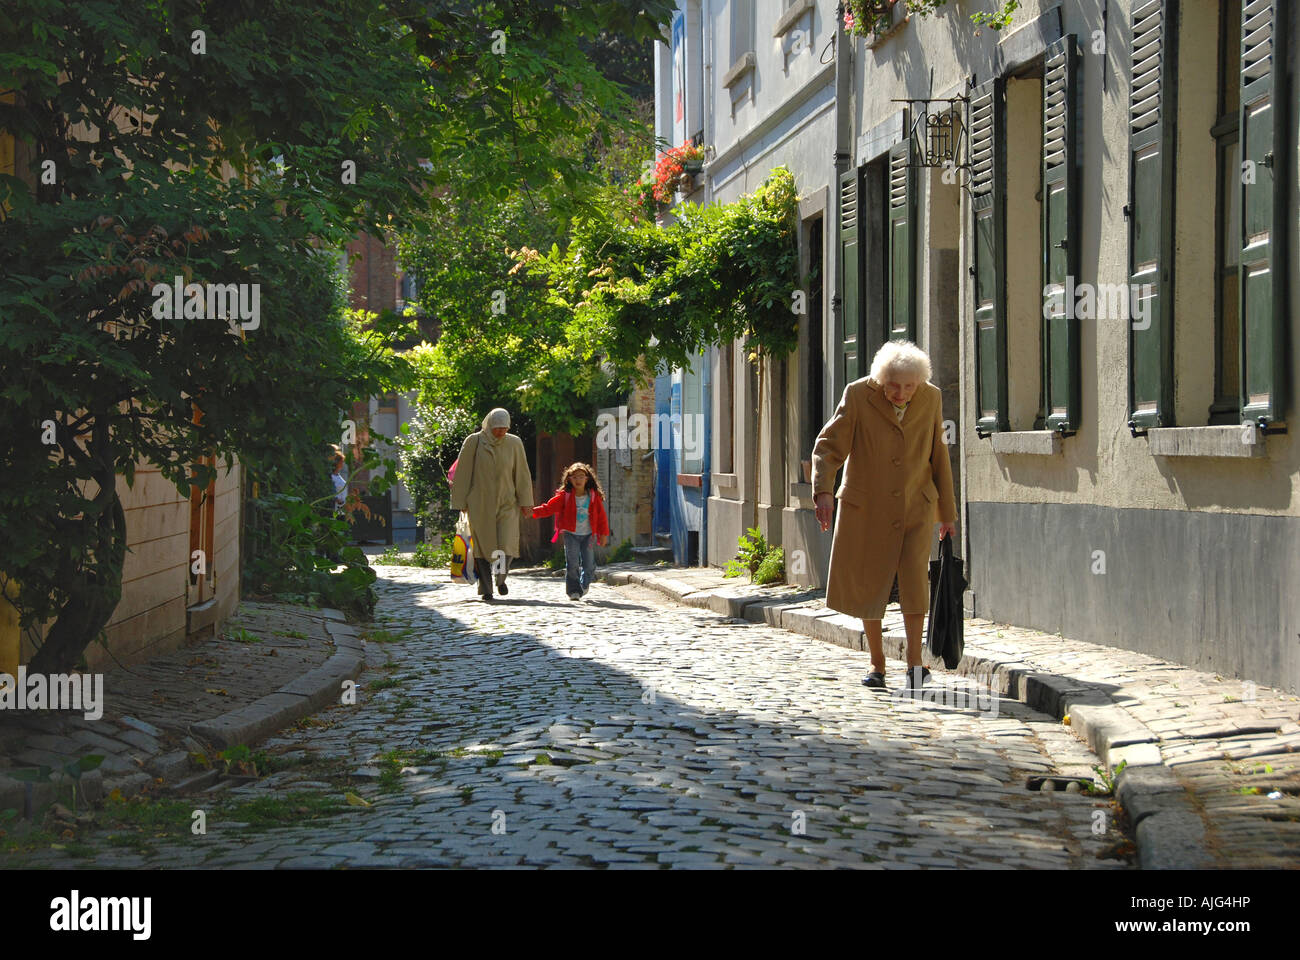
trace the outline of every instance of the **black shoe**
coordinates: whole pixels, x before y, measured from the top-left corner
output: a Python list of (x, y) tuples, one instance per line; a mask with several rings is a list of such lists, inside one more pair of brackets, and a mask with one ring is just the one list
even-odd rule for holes
[(866, 676), (861, 683), (870, 688), (883, 689), (886, 687), (884, 673), (877, 671), (873, 671)]
[(498, 592), (502, 595), (508, 595), (508, 589), (504, 576), (496, 576), (496, 585)]
[[(904, 689), (913, 689), (917, 690), (922, 689), (931, 676), (931, 671), (927, 668), (922, 666), (915, 668), (911, 668), (906, 671), (905, 676)], [(918, 683), (916, 671), (920, 670), (919, 677)]]

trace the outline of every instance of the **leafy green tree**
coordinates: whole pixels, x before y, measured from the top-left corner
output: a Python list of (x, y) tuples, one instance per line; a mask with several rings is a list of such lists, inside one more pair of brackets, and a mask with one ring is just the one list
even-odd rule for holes
[[(417, 221), (455, 179), (460, 199), (504, 196), (523, 183), (543, 197), (577, 189), (591, 175), (554, 153), (553, 142), (606, 128), (622, 95), (576, 48), (573, 39), (617, 30), (649, 38), (671, 13), (667, 2), (488, 0), (222, 0), (141, 0), (13, 0), (0, 22), (0, 129), (13, 135), (28, 163), (18, 177), (0, 177), (0, 430), (0, 534), (6, 543), (0, 587), (15, 579), (24, 624), (53, 621), (31, 668), (48, 673), (70, 669), (108, 621), (119, 600), (127, 531), (116, 476), (132, 481), (136, 462), (151, 460), (182, 493), (211, 479), (199, 458), (240, 456), (257, 470), (301, 473), (338, 434), (338, 414), (350, 401), (408, 383), (408, 367), (390, 348), (409, 332), (397, 318), (383, 316), (363, 329), (344, 316), (329, 251), (362, 229), (377, 232)], [(258, 285), (257, 323), (157, 312), (160, 286), (181, 283)]]
[(424, 408), (410, 423), (410, 429), (401, 453), (401, 471), (399, 476), (406, 485), (417, 512), (430, 528), (445, 533), (454, 526), (455, 516), (449, 507), (450, 491), (447, 472), (456, 460), (465, 437), (479, 428), (481, 421), (468, 409), (456, 407)]
[(798, 317), (794, 309), (799, 280), (796, 238), (797, 197), (793, 177), (784, 167), (777, 167), (754, 193), (730, 204), (680, 205), (676, 220), (665, 228), (631, 222), (635, 202), (605, 204), (603, 215), (577, 220), (567, 248), (524, 252), (519, 258), (532, 276), (545, 279), (553, 301), (572, 316), (566, 327), (566, 342), (579, 360), (612, 368), (619, 384), (642, 381), (659, 370), (687, 366), (704, 347), (744, 339), (755, 359), (788, 355), (797, 345)]

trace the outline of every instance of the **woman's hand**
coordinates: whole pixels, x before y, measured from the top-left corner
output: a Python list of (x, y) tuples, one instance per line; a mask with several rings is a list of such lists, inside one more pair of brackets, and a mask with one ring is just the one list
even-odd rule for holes
[(833, 495), (828, 492), (823, 492), (816, 495), (815, 502), (816, 507), (815, 512), (816, 518), (823, 532), (829, 530), (833, 512)]
[(941, 540), (949, 536), (955, 537), (956, 529), (955, 524), (941, 521), (939, 531), (939, 539)]
[(532, 507), (526, 506), (521, 506), (521, 510), (523, 518), (532, 518)]

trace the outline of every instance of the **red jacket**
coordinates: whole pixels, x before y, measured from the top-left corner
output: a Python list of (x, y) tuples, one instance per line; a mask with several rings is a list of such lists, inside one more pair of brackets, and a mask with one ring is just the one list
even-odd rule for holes
[[(555, 515), (555, 533), (552, 539), (553, 544), (559, 539), (562, 532), (576, 530), (576, 498), (572, 491), (560, 490), (544, 504), (533, 507), (533, 517), (538, 518)], [(589, 512), (589, 520), (592, 531), (598, 538), (610, 536), (608, 520), (601, 495), (593, 488), (587, 488), (590, 495)]]

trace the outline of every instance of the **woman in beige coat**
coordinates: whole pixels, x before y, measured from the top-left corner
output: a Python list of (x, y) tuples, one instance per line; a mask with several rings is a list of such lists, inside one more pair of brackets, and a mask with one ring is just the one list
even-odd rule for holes
[(863, 682), (870, 687), (884, 687), (885, 662), (881, 623), (896, 574), (907, 639), (907, 687), (920, 687), (930, 672), (921, 667), (922, 628), (929, 605), (928, 563), (936, 519), (940, 538), (955, 534), (956, 511), (949, 455), (945, 444), (940, 390), (928, 381), (932, 373), (928, 356), (912, 343), (888, 342), (875, 355), (869, 377), (849, 383), (835, 412), (817, 437), (812, 456), (812, 478), (817, 518), (823, 531), (829, 529), (832, 512), (832, 489), (838, 469), (844, 464), (844, 477), (836, 496), (841, 503), (834, 530), (826, 602), (832, 609), (861, 618), (874, 669)]
[(475, 552), (475, 566), (479, 580), (479, 591), (485, 601), (493, 600), (491, 574), (495, 572), (497, 588), (503, 596), (507, 594), (506, 576), (511, 559), (519, 555), (519, 520), (525, 510), (530, 516), (533, 503), (531, 478), (522, 439), (509, 433), (510, 415), (504, 408), (495, 408), (487, 414), (479, 431), (470, 435), (462, 445), (451, 488), (451, 505), (454, 510), (468, 510)]

